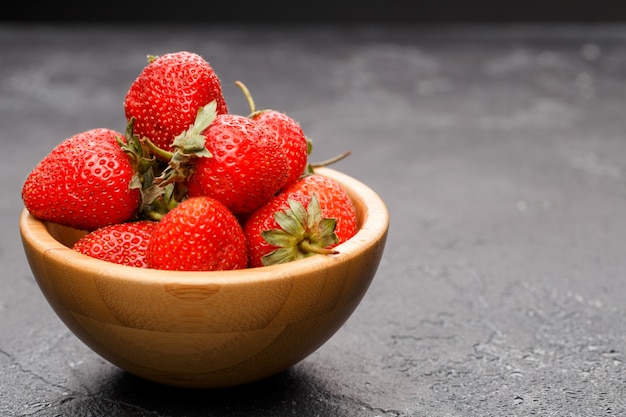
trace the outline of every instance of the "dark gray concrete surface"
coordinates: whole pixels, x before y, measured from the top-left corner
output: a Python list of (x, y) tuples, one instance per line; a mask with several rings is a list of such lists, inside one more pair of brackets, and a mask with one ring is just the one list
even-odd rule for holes
[[(483, 27), (323, 26), (290, 27), (232, 26), (121, 26), (63, 27), (1, 24), (0, 29), (1, 244), (0, 249), (0, 416), (117, 416), (121, 417), (272, 416), (617, 416), (626, 414), (626, 302), (626, 27), (536, 26)], [(193, 391), (160, 386), (131, 376), (97, 356), (64, 327), (41, 295), (23, 255), (18, 229), (21, 184), (30, 170), (58, 141), (94, 126), (124, 129), (123, 96), (145, 63), (145, 55), (189, 49), (206, 57), (220, 75), (231, 111), (247, 115), (247, 103), (233, 82), (244, 80), (259, 106), (280, 109), (298, 119), (315, 144), (312, 160), (322, 160), (349, 149), (353, 155), (333, 166), (369, 184), (389, 205), (391, 224), (387, 248), (377, 274), (361, 305), (329, 342), (293, 368), (259, 383), (225, 390)]]

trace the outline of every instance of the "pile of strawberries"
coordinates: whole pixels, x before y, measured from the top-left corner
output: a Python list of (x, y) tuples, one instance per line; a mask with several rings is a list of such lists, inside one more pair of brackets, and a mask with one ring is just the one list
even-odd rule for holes
[(283, 112), (270, 109), (256, 110), (253, 99), (243, 83), (236, 83), (250, 103), (251, 113), (245, 116), (229, 113), (219, 78), (210, 64), (196, 53), (182, 51), (158, 56), (149, 56), (147, 64), (130, 86), (124, 101), (127, 128), (124, 133), (105, 128), (97, 128), (79, 133), (62, 141), (30, 172), (23, 185), (22, 200), (29, 213), (42, 220), (86, 231), (86, 235), (74, 244), (73, 249), (90, 256), (119, 264), (156, 269), (201, 271), (239, 269), (287, 262), (316, 254), (333, 254), (337, 245), (352, 237), (357, 229), (356, 212), (351, 200), (340, 184), (315, 172), (316, 165), (309, 162), (311, 144), (298, 122)]

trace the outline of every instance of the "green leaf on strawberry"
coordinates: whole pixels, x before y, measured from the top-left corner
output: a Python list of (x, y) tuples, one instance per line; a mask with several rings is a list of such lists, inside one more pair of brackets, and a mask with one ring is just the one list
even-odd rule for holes
[(142, 192), (142, 203), (145, 201), (151, 201), (154, 197), (145, 195), (147, 189), (151, 187), (154, 175), (153, 168), (156, 161), (149, 148), (140, 140), (139, 136), (134, 134), (134, 129), (135, 119), (131, 118), (127, 124), (125, 132), (125, 138), (117, 137), (117, 141), (122, 150), (128, 156), (134, 172), (130, 187), (138, 189)]
[(336, 181), (318, 174), (310, 174), (302, 177), (249, 216), (245, 221), (244, 226), (248, 247), (249, 266), (256, 267), (298, 259), (319, 253), (336, 253), (333, 248), (351, 238), (356, 232), (358, 224), (355, 207), (345, 189)]
[(289, 208), (275, 213), (274, 217), (280, 228), (260, 232), (267, 243), (278, 248), (262, 257), (262, 261), (265, 266), (275, 264), (284, 263), (318, 254), (337, 254), (337, 251), (328, 247), (334, 245), (339, 241), (335, 233), (336, 219), (322, 217), (322, 213), (317, 196), (313, 194), (306, 209), (299, 201), (292, 198), (288, 199)]
[[(140, 161), (136, 163), (137, 177), (134, 181), (135, 187), (142, 189), (142, 204), (139, 211), (139, 217), (154, 220), (160, 220), (165, 214), (178, 205), (187, 195), (186, 181), (193, 171), (195, 158), (213, 156), (205, 146), (205, 136), (201, 133), (212, 123), (216, 115), (216, 102), (212, 101), (208, 104), (199, 108), (195, 121), (190, 127), (175, 138), (172, 145), (174, 152), (159, 148), (147, 137), (140, 138), (133, 134), (134, 117), (129, 120), (126, 134), (127, 140), (133, 146), (124, 146), (125, 150), (133, 160)], [(140, 159), (143, 154), (151, 155), (149, 163), (145, 162), (146, 158)]]
[(194, 159), (201, 157), (213, 157), (212, 153), (206, 148), (206, 137), (203, 133), (211, 124), (214, 121), (217, 114), (217, 105), (216, 101), (212, 101), (206, 105), (199, 108), (195, 119), (188, 129), (177, 135), (172, 144), (173, 152), (166, 151), (157, 147), (147, 138), (145, 139), (152, 152), (158, 155), (160, 158), (168, 161), (168, 165), (155, 181), (163, 185), (176, 182), (185, 182), (194, 170)]

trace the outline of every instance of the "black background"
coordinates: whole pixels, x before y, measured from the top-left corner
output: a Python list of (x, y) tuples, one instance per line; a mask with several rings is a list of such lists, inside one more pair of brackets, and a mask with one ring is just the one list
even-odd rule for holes
[(381, 0), (358, 2), (337, 0), (333, 1), (323, 0), (310, 2), (275, 0), (276, 1), (232, 2), (205, 1), (201, 2), (167, 2), (163, 4), (155, 1), (123, 2), (83, 2), (72, 5), (56, 2), (37, 4), (29, 2), (4, 2), (0, 9), (0, 21), (25, 22), (35, 21), (76, 23), (95, 22), (118, 22), (125, 23), (157, 21), (161, 22), (172, 21), (180, 23), (218, 23), (239, 22), (304, 24), (324, 22), (332, 23), (453, 23), (542, 22), (568, 22), (589, 23), (626, 21), (626, 0), (603, 0), (587, 1), (579, 0), (479, 1), (457, 0), (419, 1)]

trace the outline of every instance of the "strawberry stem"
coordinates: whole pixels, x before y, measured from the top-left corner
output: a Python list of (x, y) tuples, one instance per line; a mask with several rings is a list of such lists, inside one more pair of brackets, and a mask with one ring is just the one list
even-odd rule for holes
[(311, 243), (308, 239), (306, 239), (299, 242), (298, 247), (302, 253), (306, 253), (325, 254), (325, 255), (332, 254), (337, 254), (340, 252), (331, 248), (326, 248), (320, 247)]
[(248, 102), (250, 109), (250, 116), (252, 116), (256, 111), (255, 104), (253, 99), (248, 89), (243, 82), (239, 81), (235, 81), (235, 85), (242, 91)]
[(311, 167), (314, 168), (322, 167), (327, 166), (344, 159), (345, 158), (351, 154), (351, 151), (346, 151), (341, 154), (335, 156), (324, 161), (316, 163), (311, 163)]
[(167, 161), (171, 160), (173, 153), (166, 150), (160, 148), (150, 141), (150, 139), (146, 137), (142, 138), (142, 139), (147, 146), (151, 153), (158, 157), (158, 158), (162, 160)]
[(159, 221), (170, 211), (177, 206), (179, 202), (176, 198), (176, 184), (168, 184), (163, 187), (158, 187), (160, 191), (159, 195), (143, 208), (141, 212), (143, 217), (154, 221)]

